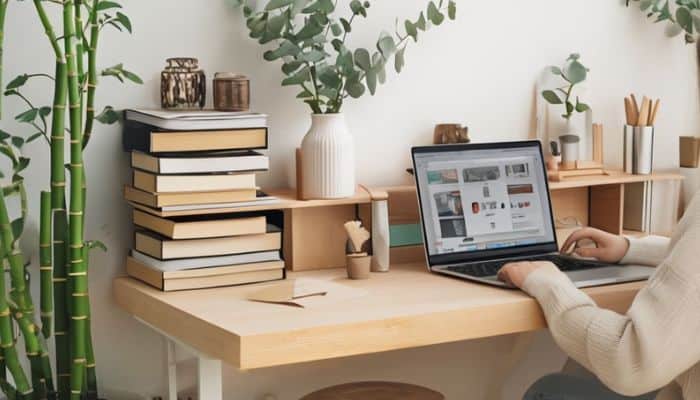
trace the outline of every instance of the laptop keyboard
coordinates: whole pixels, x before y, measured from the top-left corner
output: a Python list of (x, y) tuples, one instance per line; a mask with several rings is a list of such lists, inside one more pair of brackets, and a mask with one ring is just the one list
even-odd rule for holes
[(594, 261), (577, 259), (572, 257), (567, 257), (556, 255), (546, 255), (537, 257), (515, 260), (503, 260), (489, 261), (450, 266), (446, 268), (446, 270), (466, 275), (477, 277), (495, 276), (502, 266), (510, 262), (519, 261), (548, 261), (553, 263), (562, 271), (572, 271), (605, 267), (611, 265)]

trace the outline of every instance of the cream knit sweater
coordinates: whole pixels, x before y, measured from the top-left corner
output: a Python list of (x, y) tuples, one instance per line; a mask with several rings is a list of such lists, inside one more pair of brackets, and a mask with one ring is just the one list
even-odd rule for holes
[[(700, 400), (700, 195), (695, 197), (670, 239), (653, 236), (641, 239), (630, 239), (629, 249), (621, 263), (659, 266), (648, 283), (637, 295), (627, 313), (623, 315), (597, 307), (591, 298), (575, 287), (567, 276), (554, 267), (535, 270), (525, 281), (523, 289), (538, 300), (541, 305), (555, 341), (567, 354), (592, 372), (611, 389), (621, 394), (630, 396), (643, 394), (676, 383), (680, 386), (683, 400)], [(668, 399), (668, 390), (658, 397)]]

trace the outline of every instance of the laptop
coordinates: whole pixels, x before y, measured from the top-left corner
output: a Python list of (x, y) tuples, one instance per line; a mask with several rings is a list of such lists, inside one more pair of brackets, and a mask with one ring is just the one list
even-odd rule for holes
[(570, 277), (578, 288), (617, 283), (645, 280), (654, 272), (654, 268), (643, 266), (621, 266), (567, 256), (559, 252), (544, 160), (539, 140), (513, 142), (415, 147), (411, 150), (419, 202), (424, 246), (430, 271), (441, 274), (503, 287), (509, 286), (496, 278), (497, 272), (506, 263), (516, 261), (551, 261)]

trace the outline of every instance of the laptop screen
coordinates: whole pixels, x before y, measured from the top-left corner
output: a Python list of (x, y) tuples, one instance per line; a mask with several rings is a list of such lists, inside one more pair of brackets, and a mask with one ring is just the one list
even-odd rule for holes
[(535, 141), (524, 142), (418, 147), (413, 149), (414, 167), (420, 203), (426, 249), (431, 265), (437, 263), (467, 261), (526, 252), (530, 250), (545, 252), (557, 249), (546, 176), (540, 144)]

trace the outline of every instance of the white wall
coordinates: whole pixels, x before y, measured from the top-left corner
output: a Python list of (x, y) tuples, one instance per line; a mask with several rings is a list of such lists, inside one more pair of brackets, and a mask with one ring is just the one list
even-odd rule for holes
[[(458, 19), (422, 36), (418, 45), (410, 44), (405, 71), (398, 78), (391, 73), (387, 85), (380, 87), (376, 96), (348, 102), (345, 110), (357, 144), (358, 181), (368, 184), (397, 184), (407, 181), (410, 145), (429, 143), (434, 123), (451, 121), (467, 123), (476, 142), (525, 138), (533, 131), (534, 78), (543, 66), (562, 61), (570, 52), (580, 52), (591, 70), (589, 86), (594, 95), (595, 119), (606, 125), (605, 154), (607, 163), (620, 166), (620, 131), (623, 120), (622, 98), (632, 90), (664, 99), (658, 123), (657, 162), (663, 168), (677, 165), (677, 135), (698, 134), (698, 96), (692, 47), (664, 37), (662, 27), (647, 23), (638, 11), (624, 8), (618, 0), (577, 0), (484, 1), (458, 0)], [(97, 103), (118, 108), (158, 106), (159, 73), (167, 56), (197, 56), (210, 78), (216, 70), (246, 73), (252, 78), (254, 109), (270, 114), (272, 170), (262, 181), (269, 187), (285, 185), (293, 181), (293, 154), (309, 124), (308, 109), (294, 98), (297, 89), (281, 88), (279, 65), (261, 61), (262, 48), (248, 39), (242, 18), (219, 0), (124, 0), (135, 29), (134, 37), (110, 32), (103, 35), (99, 65), (108, 66), (121, 62), (144, 77), (145, 86), (123, 86), (114, 80), (102, 79)], [(99, 373), (103, 387), (126, 388), (145, 395), (163, 393), (162, 344), (160, 338), (115, 307), (111, 297), (111, 280), (123, 272), (123, 258), (131, 244), (129, 210), (121, 198), (121, 185), (129, 179), (125, 155), (121, 152), (119, 128), (98, 126), (87, 156), (89, 187), (87, 236), (105, 241), (110, 253), (93, 255), (91, 281)], [(225, 379), (228, 399), (253, 399), (268, 391), (279, 394), (282, 400), (290, 399), (324, 385), (362, 378), (404, 379), (433, 386), (453, 398), (479, 399), (483, 381), (512, 338), (499, 338), (392, 353), (242, 373), (227, 372)], [(4, 76), (6, 80), (22, 72), (52, 72), (52, 58), (30, 2), (12, 2), (7, 23)], [(393, 27), (393, 17), (414, 18), (426, 0), (373, 1), (369, 20), (358, 22), (351, 44), (371, 46), (381, 29)], [(537, 342), (538, 353), (530, 356), (508, 388), (511, 397), (544, 371), (559, 368), (562, 357), (545, 334)], [(38, 212), (38, 190), (48, 188), (47, 146), (40, 142), (26, 147), (34, 162), (27, 176), (33, 216)], [(3, 123), (5, 129), (17, 128), (10, 120), (20, 109), (17, 102), (7, 101)], [(35, 256), (36, 218), (31, 219), (25, 248)], [(50, 92), (37, 83), (28, 93), (49, 103)]]

